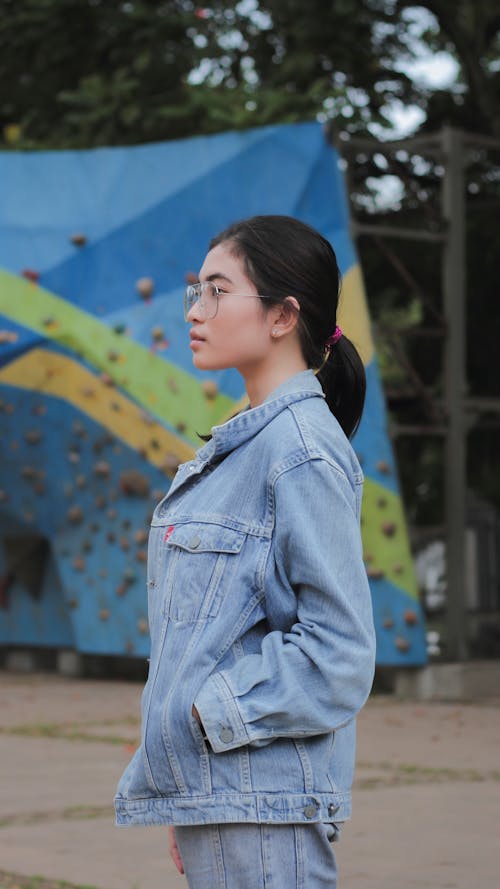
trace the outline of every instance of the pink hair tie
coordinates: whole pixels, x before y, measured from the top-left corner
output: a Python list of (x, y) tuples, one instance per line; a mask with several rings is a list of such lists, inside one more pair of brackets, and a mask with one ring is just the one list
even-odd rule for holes
[(325, 343), (325, 347), (332, 347), (338, 342), (342, 335), (342, 331), (340, 327), (336, 325), (335, 331), (327, 339)]

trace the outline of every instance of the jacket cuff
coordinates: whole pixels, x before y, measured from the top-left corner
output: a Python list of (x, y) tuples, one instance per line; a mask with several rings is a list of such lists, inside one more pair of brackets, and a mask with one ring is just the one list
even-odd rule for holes
[(250, 741), (235, 700), (221, 673), (210, 676), (195, 698), (194, 704), (199, 714), (207, 738), (213, 751), (217, 753), (247, 745)]

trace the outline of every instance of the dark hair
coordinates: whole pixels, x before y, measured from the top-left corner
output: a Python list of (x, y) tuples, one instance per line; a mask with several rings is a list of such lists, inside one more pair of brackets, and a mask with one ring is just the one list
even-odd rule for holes
[(322, 386), (328, 406), (349, 438), (353, 435), (360, 422), (364, 404), (366, 383), (364, 367), (356, 348), (344, 334), (327, 352), (325, 342), (335, 330), (340, 284), (340, 274), (335, 253), (329, 242), (312, 227), (294, 218), (280, 215), (261, 215), (233, 224), (210, 241), (210, 250), (221, 243), (230, 242), (232, 252), (243, 260), (246, 273), (259, 292), (276, 298), (261, 301), (265, 310), (284, 302), (288, 296), (295, 296), (300, 306), (298, 332), (304, 358), (309, 368), (319, 368), (317, 376)]

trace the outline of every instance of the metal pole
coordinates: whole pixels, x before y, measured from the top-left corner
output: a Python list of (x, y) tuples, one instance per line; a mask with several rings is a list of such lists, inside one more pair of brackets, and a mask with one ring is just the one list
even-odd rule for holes
[(465, 592), (466, 468), (466, 425), (464, 404), (466, 351), (465, 346), (466, 249), (465, 240), (465, 199), (464, 156), (461, 131), (445, 126), (442, 132), (442, 143), (445, 160), (445, 169), (443, 187), (443, 214), (448, 233), (443, 250), (443, 294), (447, 331), (444, 360), (445, 380), (445, 396), (448, 418), (445, 454), (445, 490), (447, 581), (447, 649), (449, 660), (462, 661), (467, 658)]

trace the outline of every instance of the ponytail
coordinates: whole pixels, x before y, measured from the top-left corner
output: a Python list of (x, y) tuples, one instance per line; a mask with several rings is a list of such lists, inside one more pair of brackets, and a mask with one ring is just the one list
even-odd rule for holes
[(336, 418), (347, 437), (351, 438), (358, 428), (363, 410), (366, 391), (366, 378), (364, 366), (357, 350), (353, 344), (343, 333), (336, 343), (330, 347), (327, 355), (317, 375), (323, 389), (328, 407)]

